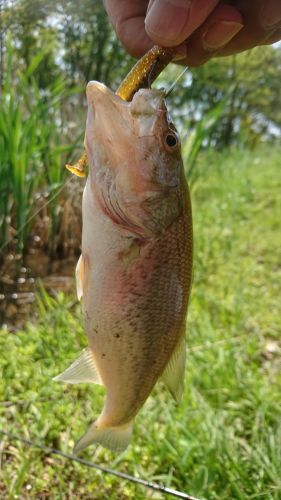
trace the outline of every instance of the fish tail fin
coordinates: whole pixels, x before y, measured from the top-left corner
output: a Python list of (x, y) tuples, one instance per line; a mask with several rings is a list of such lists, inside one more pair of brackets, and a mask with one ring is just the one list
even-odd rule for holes
[(131, 438), (133, 427), (133, 421), (126, 424), (121, 426), (111, 427), (99, 427), (98, 422), (94, 422), (89, 428), (85, 434), (79, 439), (74, 448), (73, 452), (76, 454), (92, 444), (98, 444), (113, 451), (121, 453), (126, 449), (129, 444)]

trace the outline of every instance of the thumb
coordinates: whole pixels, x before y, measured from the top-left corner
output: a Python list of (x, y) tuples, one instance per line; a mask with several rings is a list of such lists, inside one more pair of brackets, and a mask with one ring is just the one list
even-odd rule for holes
[(175, 46), (180, 44), (202, 24), (218, 3), (220, 0), (150, 0), (145, 21), (145, 27), (147, 33), (154, 43), (165, 46)]

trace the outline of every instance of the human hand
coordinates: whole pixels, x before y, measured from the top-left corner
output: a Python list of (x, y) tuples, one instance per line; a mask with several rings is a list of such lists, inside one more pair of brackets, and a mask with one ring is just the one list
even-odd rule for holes
[(270, 44), (281, 40), (281, 0), (231, 0), (227, 3), (217, 0), (104, 0), (105, 7), (115, 30), (126, 50), (132, 55), (140, 57), (155, 44), (163, 46), (178, 46), (177, 51), (179, 55), (180, 63), (192, 66), (200, 65), (212, 57), (228, 55), (243, 51), (259, 45)]

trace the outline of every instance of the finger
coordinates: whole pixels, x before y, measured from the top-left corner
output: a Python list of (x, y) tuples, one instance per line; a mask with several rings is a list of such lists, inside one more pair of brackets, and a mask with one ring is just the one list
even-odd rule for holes
[(145, 27), (147, 33), (154, 43), (164, 46), (175, 46), (180, 44), (186, 39), (201, 25), (217, 5), (220, 0), (150, 0), (148, 7), (148, 11), (145, 20)]
[(136, 57), (140, 57), (153, 46), (153, 43), (145, 31), (144, 25), (144, 21), (148, 4), (148, 0), (104, 0), (104, 4), (110, 20), (117, 34), (117, 35), (125, 49), (132, 55)]
[(182, 62), (190, 66), (196, 66), (202, 64), (215, 55), (223, 47), (228, 44), (230, 40), (234, 38), (240, 31), (243, 27), (243, 21), (240, 13), (233, 7), (229, 5), (219, 4), (207, 19), (189, 38), (185, 43), (185, 50), (186, 56)]
[(280, 0), (249, 0), (246, 2), (241, 0), (237, 0), (235, 4), (243, 19), (244, 27), (235, 38), (234, 38), (218, 52), (218, 55), (228, 55), (243, 51), (259, 45), (271, 43), (280, 40), (281, 20), (281, 4)]
[(274, 30), (271, 34), (266, 40), (266, 44), (272, 44), (277, 42), (281, 40), (281, 27)]

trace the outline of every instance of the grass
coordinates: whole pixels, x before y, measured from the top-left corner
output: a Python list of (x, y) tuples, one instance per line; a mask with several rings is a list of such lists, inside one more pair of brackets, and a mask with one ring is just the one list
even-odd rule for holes
[[(44, 190), (44, 195), (53, 197), (60, 189), (66, 176), (64, 163), (75, 147), (62, 145), (66, 139), (67, 119), (63, 112), (63, 105), (65, 106), (68, 98), (78, 91), (74, 88), (69, 89), (61, 78), (50, 83), (49, 87), (43, 91), (39, 89), (36, 70), (44, 58), (44, 52), (40, 53), (33, 57), (28, 68), (23, 73), (18, 67), (13, 47), (9, 42), (6, 48), (7, 67), (5, 72), (0, 103), (0, 175), (1, 179), (0, 196), (0, 252), (4, 254), (13, 248), (20, 254), (24, 253), (31, 227), (30, 220), (38, 208), (38, 199)], [(53, 251), (54, 237), (57, 229), (59, 208), (58, 203), (51, 202), (48, 209), (51, 220), (51, 232), (49, 240), (49, 253)], [(13, 238), (15, 232), (17, 239)]]
[[(194, 282), (188, 320), (188, 358), (185, 395), (181, 405), (176, 407), (164, 388), (159, 383), (137, 418), (131, 447), (124, 455), (117, 457), (107, 450), (90, 448), (83, 456), (104, 465), (158, 482), (204, 499), (281, 499), (280, 361), (281, 357), (280, 332), (280, 269), (281, 248), (280, 225), (281, 201), (280, 148), (261, 148), (255, 152), (235, 151), (220, 154), (206, 153), (199, 157), (197, 179), (193, 187), (195, 250)], [(2, 382), (0, 388), (0, 428), (70, 453), (75, 441), (102, 408), (103, 390), (98, 387), (61, 385), (52, 382), (52, 377), (64, 369), (86, 344), (79, 307), (73, 298), (60, 295), (55, 299), (41, 293), (38, 298), (37, 320), (31, 318), (24, 330), (12, 334), (3, 328), (0, 337)], [(4, 439), (1, 461), (0, 498), (41, 499), (122, 499), (165, 498), (162, 494), (152, 492), (126, 482), (23, 445)]]

